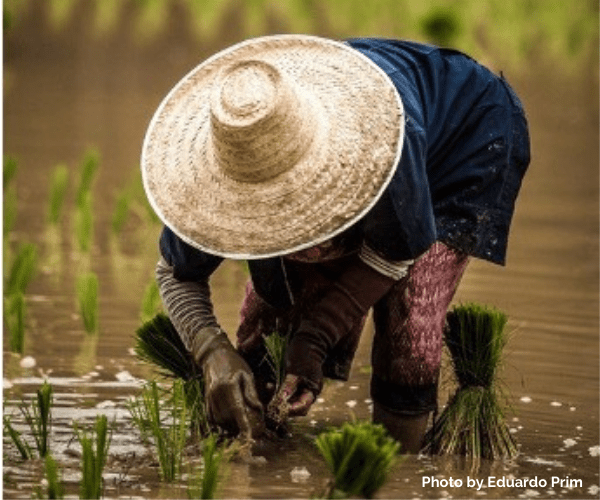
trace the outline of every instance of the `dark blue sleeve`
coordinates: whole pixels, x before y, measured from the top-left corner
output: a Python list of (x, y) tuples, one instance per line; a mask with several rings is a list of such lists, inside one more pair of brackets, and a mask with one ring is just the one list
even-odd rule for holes
[(206, 253), (189, 245), (182, 240), (168, 227), (164, 226), (159, 242), (160, 250), (163, 257), (169, 265), (173, 266), (173, 274), (175, 278), (181, 281), (198, 281), (208, 279), (210, 276), (221, 263), (224, 258)]

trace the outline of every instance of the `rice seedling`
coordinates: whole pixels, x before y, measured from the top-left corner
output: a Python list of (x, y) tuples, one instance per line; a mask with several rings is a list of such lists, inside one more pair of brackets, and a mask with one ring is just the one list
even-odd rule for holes
[(183, 458), (183, 453), (189, 429), (189, 413), (182, 380), (175, 379), (170, 392), (170, 396), (165, 402), (165, 395), (160, 391), (156, 381), (149, 382), (142, 391), (140, 408), (144, 422), (148, 426), (160, 466), (160, 474), (163, 481), (172, 482), (180, 478)]
[(11, 352), (23, 354), (25, 341), (25, 323), (26, 307), (24, 297), (22, 293), (16, 292), (4, 298), (4, 309), (3, 307), (5, 325), (9, 333), (9, 348)]
[(475, 463), (481, 459), (502, 459), (516, 456), (517, 448), (505, 422), (505, 395), (500, 391), (497, 376), (507, 338), (505, 331), (507, 316), (499, 310), (479, 304), (471, 303), (454, 307), (447, 316), (446, 344), (450, 353), (458, 384), (458, 388), (427, 435), (425, 450), (433, 454), (456, 454), (465, 456)]
[(22, 437), (21, 433), (15, 429), (12, 425), (11, 418), (7, 415), (3, 415), (3, 422), (4, 432), (6, 436), (8, 436), (17, 449), (20, 455), (23, 460), (28, 460), (33, 458), (33, 453), (31, 448), (29, 444)]
[(87, 192), (82, 195), (82, 201), (78, 203), (75, 220), (75, 230), (76, 238), (80, 251), (87, 252), (90, 250), (93, 234), (93, 223), (92, 198), (91, 193)]
[(18, 169), (18, 164), (17, 160), (13, 157), (8, 155), (4, 155), (3, 160), (3, 189), (6, 190), (9, 185), (10, 185), (11, 181), (14, 177)]
[(45, 459), (45, 466), (46, 488), (45, 495), (43, 495), (40, 486), (38, 490), (38, 498), (59, 499), (64, 498), (64, 487), (57, 462), (49, 453)]
[(40, 458), (45, 458), (49, 451), (49, 441), (52, 423), (52, 416), (51, 409), (53, 402), (53, 387), (45, 381), (40, 388), (36, 391), (36, 399), (31, 402), (30, 406), (24, 405), (19, 407), (27, 424), (31, 431)]
[(277, 332), (273, 332), (272, 334), (264, 337), (264, 343), (267, 351), (267, 355), (266, 359), (273, 372), (275, 379), (276, 391), (280, 387), (285, 377), (285, 365), (286, 353), (288, 342), (288, 337)]
[(155, 279), (152, 279), (146, 287), (143, 294), (141, 312), (141, 319), (143, 323), (152, 320), (162, 309), (162, 302), (159, 291), (158, 285)]
[(99, 165), (99, 154), (94, 150), (88, 150), (86, 153), (80, 167), (80, 175), (79, 184), (77, 189), (76, 200), (77, 207), (80, 208), (85, 204), (85, 201), (90, 192), (97, 169)]
[(6, 279), (4, 292), (6, 296), (15, 293), (20, 292), (24, 293), (27, 287), (35, 275), (37, 260), (37, 246), (32, 243), (23, 243), (18, 249)]
[(114, 234), (119, 234), (121, 231), (127, 219), (129, 212), (129, 208), (131, 197), (129, 193), (125, 191), (119, 195), (117, 199), (115, 208), (112, 217), (111, 222), (111, 226)]
[(208, 434), (210, 429), (204, 397), (204, 387), (200, 371), (169, 318), (165, 313), (157, 313), (152, 320), (147, 321), (136, 331), (134, 351), (139, 359), (155, 367), (160, 375), (167, 378), (180, 379), (183, 383), (185, 397), (189, 412), (193, 432), (199, 436), (204, 436)]
[(81, 274), (77, 279), (76, 288), (79, 307), (85, 330), (91, 334), (96, 333), (98, 329), (98, 288), (99, 288), (97, 275), (92, 272)]
[(100, 415), (96, 417), (94, 431), (91, 436), (84, 431), (80, 431), (75, 423), (75, 428), (82, 450), (82, 477), (80, 485), (80, 498), (91, 499), (98, 499), (102, 497), (103, 479), (102, 475), (106, 462), (111, 439), (108, 428), (108, 418), (104, 415)]
[(203, 449), (202, 453), (203, 461), (203, 466), (200, 474), (193, 475), (188, 488), (188, 498), (212, 499), (216, 497), (218, 487), (223, 475), (223, 465), (228, 461), (228, 455), (224, 446), (219, 446), (217, 435), (211, 434), (208, 438), (203, 441)]
[(69, 175), (68, 168), (64, 165), (61, 164), (56, 166), (52, 175), (50, 190), (48, 219), (51, 224), (55, 225), (59, 222), (64, 204), (65, 196), (68, 187)]
[(5, 238), (13, 230), (17, 217), (17, 194), (15, 188), (11, 186), (4, 189), (3, 198), (3, 234)]
[(392, 467), (398, 460), (399, 443), (389, 436), (383, 426), (366, 422), (344, 423), (341, 428), (332, 430), (321, 434), (317, 437), (315, 443), (333, 475), (333, 479), (326, 493), (325, 498), (344, 498), (351, 497), (372, 498), (385, 482)]

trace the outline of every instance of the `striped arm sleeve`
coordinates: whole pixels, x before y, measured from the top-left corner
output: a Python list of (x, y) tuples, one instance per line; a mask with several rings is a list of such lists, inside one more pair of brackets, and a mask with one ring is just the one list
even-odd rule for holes
[(380, 273), (395, 280), (399, 280), (407, 274), (410, 266), (414, 263), (414, 259), (401, 261), (391, 261), (383, 258), (363, 242), (359, 255), (360, 259), (366, 264)]
[[(213, 307), (210, 295), (210, 288), (207, 281), (182, 282), (173, 277), (173, 268), (162, 257), (158, 262), (156, 268), (156, 276), (162, 301), (171, 320), (186, 347), (191, 351), (200, 343), (208, 345), (213, 340), (212, 337), (216, 335), (226, 338), (225, 333), (221, 330), (213, 311)], [(204, 330), (211, 338), (201, 339), (197, 338)]]

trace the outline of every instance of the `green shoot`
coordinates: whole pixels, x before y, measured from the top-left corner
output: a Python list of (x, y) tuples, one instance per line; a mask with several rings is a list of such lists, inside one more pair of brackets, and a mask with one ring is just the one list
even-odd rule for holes
[(127, 219), (129, 212), (129, 208), (131, 196), (127, 192), (123, 192), (117, 199), (111, 222), (112, 229), (115, 234), (119, 234), (121, 231)]
[(215, 498), (219, 484), (223, 474), (222, 469), (224, 464), (227, 460), (227, 456), (224, 445), (219, 447), (216, 434), (211, 434), (208, 438), (203, 441), (203, 466), (201, 474), (195, 475), (188, 489), (188, 498), (212, 499)]
[(86, 199), (90, 192), (97, 169), (99, 165), (99, 156), (97, 152), (93, 150), (89, 150), (86, 154), (80, 167), (80, 178), (76, 198), (77, 207), (81, 209), (86, 202)]
[(3, 204), (3, 234), (5, 238), (13, 230), (17, 217), (17, 193), (13, 186), (4, 189)]
[(155, 279), (152, 279), (146, 287), (144, 291), (142, 300), (141, 317), (142, 322), (144, 323), (151, 320), (162, 310), (162, 302), (159, 291), (158, 285)]
[(288, 341), (288, 337), (275, 332), (270, 335), (264, 337), (264, 342), (267, 352), (267, 361), (273, 372), (275, 379), (276, 391), (280, 387), (283, 382), (285, 375), (285, 360)]
[(79, 249), (83, 252), (88, 252), (90, 249), (93, 236), (93, 223), (92, 198), (91, 193), (87, 192), (82, 195), (82, 200), (78, 204), (76, 212), (75, 229), (76, 237)]
[(3, 161), (3, 187), (4, 191), (8, 187), (15, 175), (18, 169), (18, 164), (17, 160), (13, 157), (4, 154)]
[(4, 298), (4, 318), (7, 329), (9, 333), (9, 347), (11, 352), (23, 354), (25, 341), (25, 321), (26, 307), (24, 297), (22, 293), (18, 292)]
[(400, 444), (389, 436), (383, 426), (365, 422), (346, 423), (339, 429), (332, 430), (321, 434), (316, 438), (316, 444), (321, 454), (324, 458), (334, 477), (333, 482), (327, 494), (326, 498), (335, 498), (355, 496), (366, 498), (371, 498), (383, 485), (387, 479), (389, 472), (397, 459)]
[(80, 432), (75, 423), (75, 428), (82, 450), (82, 479), (80, 485), (80, 498), (91, 499), (99, 499), (102, 495), (102, 474), (107, 459), (110, 442), (110, 436), (108, 430), (108, 421), (106, 415), (100, 415), (96, 417), (95, 428), (95, 435), (89, 436), (84, 431)]
[(35, 244), (31, 243), (25, 243), (20, 246), (10, 269), (6, 282), (4, 294), (9, 295), (18, 292), (24, 292), (35, 274), (37, 261), (37, 248)]
[(49, 205), (49, 213), (48, 218), (50, 223), (55, 225), (59, 222), (63, 207), (69, 179), (68, 180), (69, 175), (68, 168), (64, 165), (58, 165), (54, 170), (51, 181)]
[(46, 497), (49, 499), (60, 499), (64, 498), (64, 488), (59, 470), (58, 465), (54, 458), (49, 453), (45, 459), (45, 474), (47, 482), (46, 493)]
[(184, 449), (187, 436), (189, 413), (182, 380), (174, 380), (171, 395), (168, 402), (161, 404), (165, 397), (159, 390), (158, 384), (154, 381), (149, 382), (142, 391), (140, 408), (142, 415), (142, 419), (149, 430), (155, 447), (160, 467), (161, 479), (166, 482), (173, 482), (180, 477)]
[(9, 416), (4, 415), (3, 419), (4, 429), (5, 432), (14, 444), (17, 449), (23, 460), (28, 460), (33, 458), (33, 453), (31, 448), (26, 441), (22, 439), (21, 433), (19, 432), (13, 427)]
[(53, 390), (51, 385), (45, 382), (36, 393), (36, 400), (32, 401), (30, 407), (24, 405), (20, 407), (22, 413), (27, 424), (31, 430), (40, 458), (44, 458), (49, 452), (49, 439), (51, 430), (52, 420), (51, 409), (53, 401)]
[(96, 273), (90, 272), (78, 277), (76, 288), (80, 312), (82, 317), (85, 330), (90, 334), (98, 332), (98, 279)]

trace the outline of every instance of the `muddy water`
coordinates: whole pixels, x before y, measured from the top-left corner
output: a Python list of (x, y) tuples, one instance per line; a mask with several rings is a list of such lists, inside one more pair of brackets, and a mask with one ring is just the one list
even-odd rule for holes
[[(16, 403), (32, 395), (46, 376), (56, 389), (52, 450), (63, 468), (68, 494), (77, 495), (78, 470), (77, 445), (72, 438), (72, 421), (91, 422), (96, 414), (106, 414), (116, 423), (106, 475), (106, 497), (168, 498), (186, 497), (185, 485), (166, 486), (158, 481), (157, 469), (131, 423), (125, 404), (151, 373), (132, 356), (132, 334), (139, 323), (142, 292), (152, 278), (159, 229), (139, 210), (131, 215), (122, 234), (111, 233), (110, 220), (119, 191), (136, 178), (141, 141), (152, 112), (175, 81), (206, 55), (242, 37), (229, 29), (220, 41), (205, 45), (191, 39), (180, 22), (161, 40), (140, 46), (130, 38), (131, 18), (127, 18), (110, 39), (93, 38), (87, 11), (79, 11), (75, 23), (59, 34), (41, 23), (38, 12), (32, 12), (5, 38), (4, 113), (4, 152), (18, 157), (21, 166), (15, 182), (18, 194), (18, 219), (8, 242), (11, 249), (24, 240), (36, 243), (40, 250), (40, 270), (27, 292), (28, 323), (25, 353), (36, 359), (36, 367), (22, 369), (19, 358), (4, 352), (4, 413), (15, 414)], [(525, 498), (598, 498), (598, 391), (598, 126), (597, 67), (592, 68), (564, 78), (547, 69), (527, 69), (511, 80), (522, 95), (531, 123), (534, 159), (518, 205), (506, 269), (473, 261), (455, 298), (490, 303), (507, 311), (514, 334), (507, 350), (504, 377), (514, 406), (509, 421), (522, 451), (515, 463), (487, 463), (472, 471), (456, 461), (413, 456), (399, 465), (379, 496), (387, 498)], [(321, 491), (328, 475), (311, 442), (318, 431), (353, 417), (369, 418), (369, 349), (371, 328), (367, 326), (349, 383), (330, 383), (310, 414), (297, 422), (292, 439), (273, 444), (263, 452), (267, 463), (232, 462), (221, 495), (225, 497), (283, 498), (308, 497)], [(45, 219), (49, 176), (56, 163), (66, 163), (71, 169), (71, 192), (66, 205), (71, 208), (78, 164), (89, 145), (101, 152), (101, 166), (94, 188), (94, 244), (89, 257), (78, 252), (73, 236), (74, 217), (69, 209), (59, 228), (49, 229)], [(224, 328), (233, 333), (245, 278), (242, 267), (230, 263), (219, 270), (213, 280), (215, 305)], [(96, 336), (85, 335), (76, 305), (75, 279), (80, 270), (92, 268), (100, 278), (100, 333)], [(12, 447), (4, 445), (4, 497), (29, 499), (42, 474), (39, 462), (17, 463)], [(467, 488), (467, 476), (488, 482), (490, 477), (547, 480), (547, 486)], [(464, 487), (424, 486), (423, 481), (428, 478), (462, 480)], [(552, 478), (581, 480), (581, 486), (574, 483), (551, 484)], [(291, 474), (302, 467), (311, 475)]]

